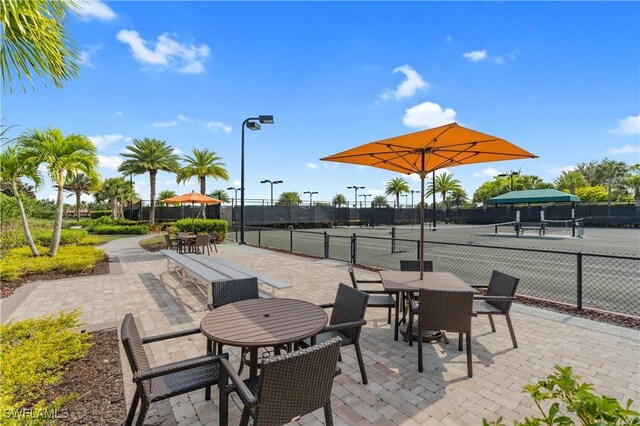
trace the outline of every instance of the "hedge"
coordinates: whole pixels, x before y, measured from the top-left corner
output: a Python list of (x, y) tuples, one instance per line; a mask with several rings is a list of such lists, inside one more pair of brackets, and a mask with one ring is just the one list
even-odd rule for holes
[(96, 210), (94, 211), (90, 211), (90, 218), (93, 219), (97, 219), (104, 216), (110, 216), (112, 212), (110, 211), (112, 210)]
[(111, 234), (144, 235), (149, 233), (149, 227), (144, 225), (125, 226), (119, 225), (100, 225), (93, 227), (94, 234)]
[(218, 233), (219, 237), (223, 240), (226, 235), (228, 227), (228, 223), (226, 220), (214, 219), (182, 219), (175, 222), (175, 226), (182, 232), (209, 233), (214, 231)]
[[(4, 251), (23, 246), (27, 244), (24, 232), (21, 227), (17, 227), (4, 230), (0, 233), (0, 250)], [(87, 231), (81, 230), (62, 229), (61, 234), (60, 245), (79, 244), (83, 239), (87, 237)], [(53, 231), (49, 229), (34, 228), (30, 231), (36, 245), (49, 246), (51, 242)]]

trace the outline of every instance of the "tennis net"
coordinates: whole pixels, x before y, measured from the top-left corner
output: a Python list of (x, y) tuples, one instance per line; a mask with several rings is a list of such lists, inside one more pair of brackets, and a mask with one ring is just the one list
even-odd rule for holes
[[(515, 231), (516, 221), (485, 225), (439, 225), (435, 228), (425, 224), (425, 241), (435, 241), (452, 242), (473, 243), (489, 239), (498, 235), (515, 235)], [(397, 227), (395, 231), (395, 238), (400, 239), (419, 240), (420, 236), (419, 231), (419, 227), (410, 228), (404, 227)]]

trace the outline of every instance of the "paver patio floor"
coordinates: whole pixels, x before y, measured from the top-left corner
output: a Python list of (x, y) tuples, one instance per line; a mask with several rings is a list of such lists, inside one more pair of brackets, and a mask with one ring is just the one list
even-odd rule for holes
[[(425, 372), (417, 372), (417, 348), (393, 339), (393, 330), (386, 322), (386, 309), (369, 310), (360, 342), (370, 383), (362, 386), (353, 347), (344, 348), (341, 366), (343, 374), (337, 377), (334, 384), (332, 404), (335, 424), (421, 424), (481, 424), (483, 418), (494, 419), (502, 415), (506, 423), (536, 413), (534, 404), (521, 390), (525, 384), (534, 382), (552, 372), (554, 364), (571, 366), (586, 381), (594, 384), (597, 392), (623, 399), (633, 398), (637, 410), (640, 397), (640, 332), (516, 304), (511, 310), (519, 347), (513, 349), (504, 318), (496, 317), (497, 333), (492, 333), (487, 318), (473, 319), (473, 348), (474, 378), (467, 378), (465, 352), (457, 352), (457, 343), (425, 344)], [(133, 312), (147, 336), (196, 327), (205, 313), (205, 297), (193, 283), (182, 285), (175, 274), (166, 271), (166, 262), (161, 254), (146, 252), (137, 246), (138, 237), (111, 241), (104, 248), (116, 260), (109, 275), (59, 280), (29, 285), (10, 298), (2, 301), (2, 320), (19, 319), (78, 308), (82, 310), (82, 320), (89, 330), (117, 327), (127, 312)], [(338, 261), (307, 258), (228, 243), (218, 245), (219, 253), (213, 255), (293, 284), (293, 288), (277, 291), (277, 296), (302, 299), (316, 303), (332, 303), (339, 282), (350, 283), (346, 264)], [(213, 401), (205, 401), (203, 390), (152, 405), (147, 424), (218, 424), (217, 392), (213, 393)], [(202, 354), (205, 348), (205, 339), (199, 335), (168, 342), (150, 344), (152, 361), (160, 364)], [(131, 400), (134, 390), (126, 357), (121, 353), (127, 402)], [(323, 414), (321, 410), (302, 418), (298, 424), (323, 424)], [(230, 424), (237, 424), (241, 413), (238, 399), (233, 397), (230, 409)], [(239, 350), (227, 347), (232, 363), (238, 364)], [(358, 276), (375, 278), (376, 274), (358, 270)]]

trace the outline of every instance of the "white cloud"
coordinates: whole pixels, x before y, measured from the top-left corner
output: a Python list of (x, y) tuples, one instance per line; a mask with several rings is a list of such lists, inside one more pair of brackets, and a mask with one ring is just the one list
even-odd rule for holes
[(413, 173), (408, 175), (409, 180), (416, 182), (418, 182), (420, 181), (420, 177), (419, 174)]
[(403, 118), (403, 122), (407, 127), (424, 128), (430, 128), (439, 126), (450, 123), (455, 121), (456, 111), (450, 108), (443, 109), (439, 104), (430, 102), (425, 102), (407, 109)]
[(152, 123), (153, 126), (162, 128), (169, 127), (177, 126), (179, 124), (174, 120), (169, 120), (171, 121), (156, 122)]
[(453, 40), (452, 36), (447, 36), (446, 35), (445, 40), (447, 43), (451, 43)]
[(215, 131), (219, 131), (221, 130), (228, 134), (231, 133), (232, 129), (230, 126), (225, 124), (225, 123), (217, 121), (209, 121), (204, 124), (205, 129), (206, 128)]
[(121, 165), (123, 161), (121, 157), (116, 155), (108, 156), (98, 155), (99, 166), (108, 169), (116, 170)]
[(80, 64), (88, 67), (95, 68), (95, 65), (91, 62), (91, 58), (95, 56), (102, 47), (101, 45), (95, 45), (93, 46), (88, 46), (84, 49), (80, 51), (80, 57), (79, 62)]
[(489, 167), (479, 172), (474, 172), (473, 175), (475, 177), (494, 177), (501, 173), (496, 169), (491, 167)]
[[(121, 30), (116, 37), (118, 41), (128, 44), (131, 48), (134, 56), (141, 63), (147, 65), (151, 65), (161, 69), (166, 68), (185, 74), (199, 74), (205, 71), (203, 63), (205, 59), (209, 57), (210, 51), (209, 47), (204, 44), (197, 46), (193, 44), (182, 44), (173, 39), (170, 34), (166, 33), (159, 36), (156, 42), (150, 42), (141, 38), (138, 32), (134, 30)], [(154, 45), (152, 50), (147, 45)]]
[(416, 72), (413, 68), (408, 65), (404, 65), (394, 69), (392, 73), (394, 74), (399, 73), (403, 73), (406, 78), (395, 90), (387, 89), (379, 96), (383, 99), (390, 99), (393, 97), (397, 99), (407, 98), (412, 96), (419, 90), (424, 90), (428, 88), (429, 84), (423, 80), (420, 74)]
[(181, 114), (178, 114), (177, 116), (178, 120), (190, 123), (191, 122), (195, 121), (194, 120), (187, 117)]
[(640, 146), (636, 145), (637, 146), (634, 146), (630, 144), (626, 144), (626, 145), (616, 148), (610, 148), (609, 151), (610, 152), (614, 154), (627, 154), (640, 153)]
[(569, 172), (575, 170), (575, 165), (567, 165), (569, 166), (555, 167), (543, 167), (548, 174), (552, 175), (560, 175), (564, 172)]
[(173, 148), (173, 153), (177, 155), (181, 155), (183, 152), (182, 150), (176, 147)]
[(317, 164), (313, 163), (308, 163), (306, 164), (307, 168), (312, 169), (317, 169), (319, 166)]
[(630, 116), (620, 120), (618, 120), (618, 126), (614, 129), (612, 129), (612, 132), (617, 133), (629, 135), (640, 134), (640, 115), (635, 116)]
[(77, 12), (79, 13), (81, 19), (87, 21), (94, 19), (102, 21), (111, 21), (117, 17), (116, 13), (108, 6), (100, 0), (81, 0), (78, 4)]
[(103, 135), (88, 136), (88, 139), (95, 145), (98, 150), (103, 149), (114, 143), (119, 142), (124, 140), (124, 136), (120, 134), (107, 134)]
[(482, 50), (476, 50), (463, 53), (463, 57), (473, 62), (476, 62), (487, 59), (487, 51), (488, 50), (484, 49)]
[(120, 118), (118, 117), (122, 117), (123, 113), (120, 111), (115, 111), (114, 116)]
[(232, 184), (233, 186), (239, 188), (241, 187), (241, 181), (237, 179), (232, 182)]

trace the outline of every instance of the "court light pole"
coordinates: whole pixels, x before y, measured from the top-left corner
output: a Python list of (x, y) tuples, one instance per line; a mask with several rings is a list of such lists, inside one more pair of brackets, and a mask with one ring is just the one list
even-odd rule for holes
[(361, 194), (360, 197), (364, 197), (364, 203), (366, 209), (367, 207), (367, 197), (371, 196), (371, 194)]
[(415, 193), (419, 193), (420, 191), (413, 190), (409, 191), (411, 192), (411, 201), (412, 199), (411, 207), (414, 208), (414, 195)]
[(318, 192), (316, 191), (305, 191), (302, 193), (307, 194), (309, 194), (310, 199), (309, 204), (310, 202), (310, 206), (312, 206), (312, 200), (313, 194), (318, 194)]
[(510, 172), (496, 175), (499, 177), (510, 177), (510, 190), (512, 191), (514, 190), (513, 177), (514, 176), (518, 176), (520, 172), (518, 171), (508, 171)]
[(281, 180), (272, 181), (270, 180), (263, 180), (259, 182), (262, 183), (270, 183), (271, 189), (271, 198), (270, 203), (272, 207), (273, 205), (273, 185), (283, 183), (283, 181)]
[(408, 208), (408, 194), (403, 194), (403, 195), (405, 198), (405, 208)]
[(354, 200), (354, 207), (357, 208), (358, 193), (358, 189), (365, 189), (365, 187), (363, 186), (348, 186), (347, 189), (354, 189), (355, 193)]
[[(241, 186), (240, 191), (241, 195), (240, 210), (240, 240), (239, 244), (246, 244), (244, 236), (244, 199), (245, 183), (244, 160), (244, 134), (245, 126), (251, 130), (260, 130), (260, 124), (271, 124), (275, 123), (273, 115), (260, 115), (257, 117), (251, 117), (246, 119), (242, 122), (241, 137)], [(254, 120), (258, 120), (259, 124)]]

